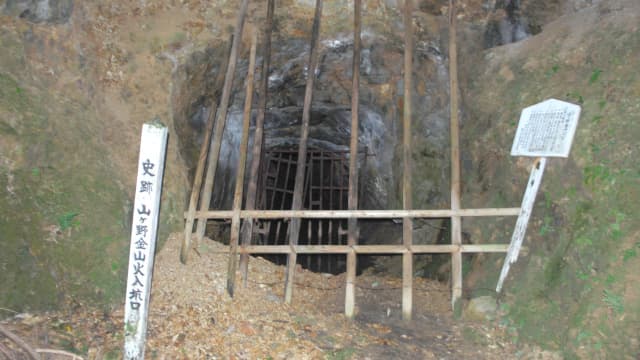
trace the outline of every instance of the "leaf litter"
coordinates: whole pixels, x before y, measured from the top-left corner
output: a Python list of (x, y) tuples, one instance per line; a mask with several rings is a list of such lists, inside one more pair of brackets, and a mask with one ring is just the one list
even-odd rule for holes
[[(226, 290), (228, 256), (225, 245), (205, 238), (191, 254), (188, 264), (184, 265), (179, 260), (181, 233), (171, 234), (155, 261), (145, 357), (149, 359), (464, 359), (516, 359), (514, 345), (505, 339), (503, 329), (491, 323), (468, 323), (454, 319), (450, 310), (448, 285), (431, 279), (414, 278), (414, 314), (412, 323), (401, 320), (401, 278), (366, 272), (356, 280), (356, 318), (348, 320), (343, 314), (345, 276), (315, 273), (297, 266), (292, 304), (283, 302), (285, 268), (260, 257), (250, 257), (247, 287), (243, 286), (238, 272), (235, 295), (231, 299)], [(110, 309), (97, 309), (69, 298), (65, 309), (38, 314), (19, 314), (1, 322), (31, 344), (73, 352), (87, 359), (120, 359), (123, 345), (124, 315), (123, 305)], [(470, 339), (465, 334), (470, 330), (478, 337)], [(7, 339), (0, 338), (0, 344), (8, 344)], [(51, 354), (49, 359), (64, 359)]]

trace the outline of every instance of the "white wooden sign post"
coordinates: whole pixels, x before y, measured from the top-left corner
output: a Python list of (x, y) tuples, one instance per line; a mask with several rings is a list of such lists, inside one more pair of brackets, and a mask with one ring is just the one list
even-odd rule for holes
[(550, 99), (526, 108), (522, 111), (511, 152), (511, 156), (521, 156), (536, 157), (531, 172), (526, 188), (520, 211), (495, 292), (500, 292), (504, 281), (508, 273), (511, 264), (516, 261), (525, 235), (529, 219), (544, 172), (547, 157), (568, 157), (580, 114), (580, 106), (554, 99)]
[(168, 132), (164, 125), (155, 122), (143, 125), (141, 138), (131, 237), (125, 307), (125, 332), (124, 359), (144, 359), (144, 352), (147, 323), (148, 310), (158, 224), (163, 173)]

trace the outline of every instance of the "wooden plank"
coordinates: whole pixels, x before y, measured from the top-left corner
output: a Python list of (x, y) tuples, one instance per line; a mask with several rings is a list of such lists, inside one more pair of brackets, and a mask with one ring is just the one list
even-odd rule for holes
[(453, 253), (459, 250), (459, 246), (447, 244), (430, 244), (428, 245), (412, 245), (411, 250), (414, 254), (421, 253)]
[[(459, 133), (458, 102), (457, 52), (456, 5), (456, 0), (450, 0), (449, 7), (449, 58), (450, 92), (450, 125), (451, 147), (451, 209), (455, 211), (459, 209), (461, 203), (460, 196), (461, 192), (460, 179)], [(456, 308), (455, 307), (462, 294), (462, 255), (460, 251), (452, 253), (452, 308)], [(451, 219), (451, 241), (453, 245), (461, 245), (462, 235), (461, 216), (454, 215)]]
[(507, 252), (509, 244), (465, 244), (460, 246), (461, 252), (466, 253), (496, 253)]
[[(314, 82), (318, 65), (318, 48), (320, 28), (320, 22), (322, 11), (322, 0), (316, 0), (316, 4), (311, 38), (309, 59), (307, 67), (308, 71), (303, 108), (303, 113), (296, 172), (292, 210), (298, 210), (302, 208), (302, 203), (307, 147), (309, 127), (311, 104)], [(294, 250), (289, 255), (287, 261), (287, 274), (285, 282), (285, 303), (291, 303), (294, 280), (295, 268), (297, 257)], [(293, 218), (289, 226), (289, 242), (291, 246), (297, 245), (300, 231), (300, 218)]]
[(403, 254), (409, 251), (405, 245), (357, 245), (352, 247), (357, 254)]
[[(359, 98), (359, 86), (361, 54), (361, 0), (354, 0), (354, 46), (352, 66), (352, 88), (350, 150), (349, 171), (348, 210), (356, 210), (358, 206), (358, 175), (357, 158), (358, 154)], [(355, 283), (356, 277), (357, 257), (355, 251), (349, 251), (347, 255), (346, 284), (345, 295), (345, 317), (352, 318), (355, 313)], [(353, 246), (357, 244), (358, 239), (357, 218), (350, 218), (348, 221), (348, 245)]]
[[(202, 187), (202, 181), (210, 143), (218, 105), (217, 99), (220, 95), (218, 90), (223, 86), (225, 72), (219, 70), (214, 85), (214, 91), (213, 100), (208, 118), (207, 125), (205, 132), (205, 137), (201, 147), (193, 183), (185, 225), (184, 236), (181, 247), (180, 259), (183, 264), (187, 264), (191, 244), (191, 240), (195, 218), (196, 209), (198, 204), (200, 192)], [(229, 59), (231, 48), (229, 48), (226, 62), (222, 64), (221, 69), (227, 67)], [(207, 221), (201, 218), (200, 221)]]
[(165, 164), (168, 134), (168, 129), (164, 125), (153, 123), (145, 123), (142, 128), (134, 203), (129, 256), (124, 315), (124, 348), (123, 359), (144, 359), (145, 346), (154, 261), (161, 201), (163, 177)]
[(245, 100), (243, 115), (243, 124), (241, 141), (239, 151), (239, 156), (234, 193), (233, 210), (230, 239), (230, 251), (228, 264), (227, 285), (227, 292), (233, 297), (235, 286), (235, 279), (237, 263), (237, 250), (240, 231), (240, 211), (242, 206), (244, 183), (244, 178), (248, 146), (249, 130), (251, 119), (251, 111), (253, 99), (253, 88), (255, 67), (257, 40), (257, 32), (254, 30), (252, 34), (252, 40), (251, 44), (249, 66), (248, 70)]
[[(403, 209), (407, 210), (412, 208), (412, 188), (411, 184), (412, 178), (411, 147), (412, 90), (413, 68), (413, 24), (412, 15), (413, 9), (412, 0), (405, 0), (404, 9), (404, 97), (403, 124)], [(402, 315), (404, 320), (410, 320), (412, 316), (412, 305), (413, 255), (409, 252), (405, 252), (403, 256)], [(409, 249), (411, 248), (413, 236), (413, 222), (411, 217), (403, 217), (403, 244)]]
[[(248, 0), (242, 0), (236, 23), (229, 60), (225, 77), (225, 81), (222, 94), (221, 101), (216, 117), (212, 141), (209, 148), (207, 171), (200, 206), (200, 211), (207, 211), (210, 207), (212, 190), (215, 183), (215, 175), (217, 167), (222, 140), (232, 88), (239, 49), (241, 44), (242, 35), (248, 4)], [(196, 240), (201, 241), (204, 235), (207, 220), (198, 221), (196, 232)]]
[(496, 289), (496, 292), (500, 292), (504, 281), (508, 273), (511, 264), (517, 260), (520, 249), (525, 236), (528, 223), (539, 187), (541, 183), (547, 159), (543, 157), (535, 159), (522, 201), (521, 212), (517, 220), (507, 254), (504, 262)]
[[(520, 208), (488, 208), (486, 209), (461, 209), (456, 211), (447, 209), (439, 210), (244, 210), (240, 212), (240, 218), (253, 218), (268, 219), (291, 218), (331, 219), (342, 218), (390, 219), (407, 217), (418, 218), (448, 218), (453, 216), (466, 217), (497, 217), (516, 216), (520, 213)], [(212, 211), (196, 212), (196, 218), (221, 219), (231, 219), (233, 215), (233, 211), (225, 210), (216, 210)]]
[[(252, 159), (245, 203), (246, 210), (254, 210), (256, 205), (258, 173), (260, 166), (262, 152), (264, 128), (264, 122), (266, 110), (268, 87), (269, 70), (271, 54), (271, 40), (275, 7), (275, 0), (268, 0), (267, 9), (267, 13), (264, 32), (263, 60), (260, 83), (260, 96), (257, 112), (252, 151)], [(243, 223), (241, 234), (241, 242), (242, 246), (250, 245), (253, 229), (253, 218), (246, 218)], [(240, 260), (241, 275), (245, 288), (247, 284), (249, 255), (242, 253)]]
[[(494, 253), (507, 252), (509, 244), (468, 244), (457, 246), (446, 244), (434, 244), (430, 245), (413, 245), (409, 250), (403, 245), (357, 245), (353, 246), (345, 245), (298, 245), (293, 247), (297, 253), (314, 254), (347, 254), (353, 251), (357, 254), (385, 254), (390, 255), (410, 252), (414, 254), (441, 253), (454, 253), (458, 248), (464, 253)], [(287, 245), (250, 245), (239, 249), (239, 253), (254, 254), (287, 254), (291, 252), (291, 246)], [(229, 246), (223, 246), (211, 251), (215, 253), (229, 253)], [(521, 249), (527, 249), (525, 246)]]

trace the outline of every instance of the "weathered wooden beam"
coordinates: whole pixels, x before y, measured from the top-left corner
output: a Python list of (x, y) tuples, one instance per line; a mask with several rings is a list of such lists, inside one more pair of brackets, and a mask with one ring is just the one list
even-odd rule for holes
[[(356, 210), (358, 207), (358, 167), (357, 163), (358, 149), (359, 105), (359, 93), (361, 50), (361, 0), (354, 0), (354, 45), (352, 67), (352, 87), (350, 148), (349, 171), (348, 210)], [(349, 318), (354, 317), (355, 307), (355, 283), (356, 277), (357, 257), (355, 251), (350, 251), (347, 255), (346, 284), (345, 295), (345, 315)], [(348, 221), (348, 245), (353, 246), (357, 244), (358, 240), (357, 218), (350, 218)]]
[[(439, 253), (452, 253), (460, 251), (464, 253), (504, 253), (508, 251), (509, 244), (467, 244), (458, 246), (447, 244), (413, 245), (409, 249), (401, 244), (396, 245), (357, 245), (353, 246), (345, 245), (299, 245), (293, 246), (294, 251), (299, 254), (347, 254), (351, 253), (362, 254), (385, 254), (389, 255), (411, 253), (416, 254)], [(292, 252), (292, 247), (288, 245), (250, 245), (239, 249), (239, 253), (254, 254), (287, 254)], [(216, 250), (216, 252), (225, 253), (229, 252), (229, 246)]]
[[(451, 147), (451, 209), (455, 211), (460, 209), (461, 205), (460, 194), (461, 196), (459, 141), (458, 94), (457, 59), (456, 22), (456, 0), (450, 0), (449, 5), (449, 64), (450, 86), (450, 125)], [(455, 307), (462, 294), (462, 255), (460, 251), (452, 253), (452, 308), (456, 308)], [(455, 214), (451, 219), (451, 240), (453, 245), (461, 245), (462, 237), (462, 230), (461, 217)]]
[(498, 253), (507, 252), (508, 248), (508, 244), (464, 244), (460, 246), (462, 253)]
[(500, 292), (504, 281), (508, 273), (511, 264), (517, 260), (520, 249), (525, 236), (528, 223), (535, 201), (536, 196), (542, 180), (546, 164), (546, 157), (539, 157), (534, 162), (522, 201), (521, 212), (517, 220), (507, 254), (504, 262), (496, 289), (496, 292)]
[[(415, 218), (449, 218), (453, 216), (466, 217), (496, 217), (517, 216), (520, 212), (520, 208), (481, 208), (479, 209), (466, 209), (452, 210), (448, 209), (436, 210), (244, 210), (240, 212), (240, 218), (247, 218), (271, 219), (288, 218), (308, 218), (323, 219), (352, 218), (375, 219), (392, 219), (408, 217)], [(225, 210), (215, 210), (213, 211), (196, 212), (195, 216), (198, 218), (217, 219), (231, 219), (233, 216), (233, 211)]]
[[(299, 146), (293, 198), (292, 203), (292, 210), (298, 210), (302, 208), (303, 192), (305, 169), (311, 105), (314, 82), (318, 65), (318, 49), (320, 29), (320, 23), (322, 11), (322, 0), (316, 0), (316, 4), (312, 30), (309, 59), (307, 69), (307, 80), (304, 99), (301, 132)], [(295, 268), (297, 257), (294, 250), (289, 255), (287, 261), (287, 274), (285, 284), (285, 303), (291, 303), (294, 280)], [(299, 236), (301, 222), (300, 218), (292, 218), (289, 228), (289, 244), (293, 246), (297, 245)]]
[[(216, 117), (213, 134), (213, 138), (208, 153), (208, 163), (205, 181), (200, 206), (200, 211), (207, 211), (210, 207), (212, 190), (215, 183), (215, 175), (218, 163), (223, 134), (225, 126), (237, 61), (239, 49), (241, 44), (243, 30), (248, 4), (248, 0), (242, 0), (241, 6), (238, 13), (227, 70), (225, 76), (225, 80), (220, 105)], [(200, 220), (197, 225), (196, 234), (197, 241), (201, 241), (204, 235), (207, 221)]]
[[(404, 99), (403, 122), (403, 209), (408, 210), (412, 208), (412, 188), (411, 135), (412, 99), (413, 67), (413, 26), (412, 13), (413, 11), (412, 0), (405, 0), (404, 9)], [(403, 256), (402, 315), (404, 320), (410, 320), (412, 315), (412, 305), (413, 255), (409, 252), (405, 252)], [(412, 246), (413, 232), (413, 222), (411, 217), (403, 217), (403, 243), (408, 249)]]
[[(219, 90), (223, 85), (225, 77), (225, 71), (219, 71), (214, 84), (214, 89), (213, 100), (207, 122), (207, 126), (205, 132), (205, 137), (201, 147), (193, 183), (185, 224), (184, 236), (181, 247), (180, 258), (182, 263), (186, 265), (191, 245), (191, 240), (196, 211), (202, 186), (203, 175), (208, 153), (208, 149), (210, 145), (218, 104)], [(226, 69), (229, 59), (231, 47), (229, 47), (225, 62), (222, 64), (221, 69)], [(201, 219), (198, 221), (206, 221), (206, 219)], [(230, 38), (230, 43), (233, 41)]]
[[(273, 25), (273, 20), (275, 8), (275, 0), (268, 0), (267, 7), (267, 13), (264, 31), (264, 43), (262, 53), (263, 59), (260, 83), (259, 94), (260, 95), (255, 126), (252, 151), (252, 159), (245, 203), (246, 210), (254, 210), (256, 206), (257, 187), (258, 175), (262, 152), (264, 128), (264, 122), (266, 110), (268, 87), (269, 70), (271, 54), (271, 41)], [(241, 231), (241, 242), (242, 246), (250, 245), (253, 229), (253, 218), (246, 218), (243, 223)], [(240, 266), (243, 283), (246, 288), (247, 283), (249, 255), (242, 253), (240, 260)]]
[(234, 193), (233, 210), (230, 239), (230, 254), (228, 263), (227, 286), (228, 293), (233, 297), (235, 286), (235, 279), (238, 243), (240, 232), (240, 213), (242, 205), (244, 184), (244, 177), (246, 164), (248, 143), (252, 104), (253, 100), (253, 88), (255, 67), (257, 40), (257, 32), (254, 30), (252, 34), (252, 40), (251, 44), (249, 66), (248, 70), (245, 100), (243, 115), (243, 123), (241, 141), (239, 151), (239, 156)]

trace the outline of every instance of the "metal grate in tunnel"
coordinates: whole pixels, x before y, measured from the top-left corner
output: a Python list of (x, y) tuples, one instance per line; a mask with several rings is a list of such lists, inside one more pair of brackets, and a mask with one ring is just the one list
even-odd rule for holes
[[(313, 210), (347, 210), (348, 198), (348, 151), (333, 151), (309, 149), (307, 155), (303, 204), (304, 209)], [(266, 151), (261, 162), (261, 178), (258, 184), (258, 207), (264, 210), (285, 210), (291, 208), (293, 197), (298, 154), (298, 149), (276, 149)], [(303, 219), (301, 225), (299, 245), (347, 245), (347, 219)], [(288, 245), (289, 219), (270, 219), (259, 221), (257, 243), (263, 245)], [(332, 254), (322, 254), (304, 255), (300, 254), (297, 261), (305, 268), (316, 272), (337, 273), (344, 272), (346, 268), (346, 260), (344, 256)], [(265, 257), (278, 264), (286, 263), (286, 255), (269, 255)]]

